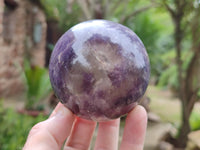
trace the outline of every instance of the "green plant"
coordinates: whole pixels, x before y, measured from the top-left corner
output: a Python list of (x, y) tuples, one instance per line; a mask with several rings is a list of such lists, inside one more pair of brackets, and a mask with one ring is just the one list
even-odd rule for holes
[[(191, 131), (193, 131), (200, 130), (200, 120), (199, 115), (200, 117), (200, 112), (196, 110), (193, 110), (190, 116), (189, 121), (191, 129)], [(174, 125), (175, 129), (176, 128), (178, 132), (176, 133), (175, 138), (177, 138), (180, 134), (181, 124), (177, 124), (179, 125)]]
[[(150, 59), (151, 69), (152, 76), (159, 77), (160, 75), (163, 71), (163, 59), (161, 59), (161, 56), (166, 52), (170, 50), (172, 45), (172, 41), (170, 37), (172, 31), (171, 24), (165, 21), (170, 18), (164, 13), (159, 13), (158, 15), (158, 11), (154, 10), (151, 9), (136, 16), (128, 21), (126, 25), (133, 29), (134, 32), (140, 37), (144, 44), (147, 50)], [(162, 25), (161, 21), (166, 23), (166, 25)]]
[(25, 63), (24, 72), (26, 82), (27, 90), (27, 100), (25, 104), (26, 109), (36, 109), (40, 106), (39, 104), (40, 100), (45, 98), (50, 92), (52, 90), (50, 81), (48, 73), (48, 70), (45, 68), (41, 68), (37, 66), (31, 67), (28, 61)]
[(2, 106), (3, 101), (1, 99), (0, 102), (0, 150), (21, 150), (25, 142), (30, 129), (31, 129), (33, 125), (37, 123), (46, 119), (47, 119), (47, 116), (45, 116), (39, 115), (39, 116), (35, 118), (27, 115), (23, 115), (16, 113), (17, 112), (13, 109), (9, 108), (10, 109), (3, 108), (3, 104)]
[(46, 16), (47, 16), (47, 20), (54, 20), (58, 21), (60, 29), (61, 29), (64, 31), (68, 30), (70, 27), (78, 23), (80, 20), (82, 14), (80, 10), (81, 10), (77, 3), (72, 1), (70, 2), (69, 2), (65, 0), (61, 0), (57, 1), (53, 0), (42, 0), (40, 1), (44, 9)]
[(190, 117), (190, 123), (191, 129), (192, 131), (199, 130), (200, 130), (200, 119), (199, 115), (200, 117), (200, 112), (197, 112), (193, 111)]
[[(174, 50), (170, 50), (172, 51), (168, 51), (161, 56), (162, 61), (163, 63), (163, 67), (165, 68), (160, 76), (158, 84), (159, 87), (169, 87), (169, 88), (174, 90), (174, 92), (177, 92), (179, 87), (178, 80), (177, 81), (178, 76), (177, 69), (178, 69), (176, 64), (175, 63), (176, 55)], [(187, 68), (192, 56), (192, 53), (190, 51), (186, 50), (184, 50), (182, 56), (182, 60), (184, 60), (183, 65), (182, 63), (182, 68), (185, 72)]]

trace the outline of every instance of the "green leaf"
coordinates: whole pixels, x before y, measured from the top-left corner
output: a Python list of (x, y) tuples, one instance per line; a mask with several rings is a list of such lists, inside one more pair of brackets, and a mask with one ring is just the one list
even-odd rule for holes
[(52, 90), (50, 81), (48, 73), (48, 70), (45, 68), (41, 68), (37, 66), (31, 67), (29, 63), (27, 62), (25, 62), (25, 69), (24, 71), (27, 89), (27, 95), (26, 108), (29, 109), (33, 109), (37, 107), (38, 102), (45, 98), (51, 91)]

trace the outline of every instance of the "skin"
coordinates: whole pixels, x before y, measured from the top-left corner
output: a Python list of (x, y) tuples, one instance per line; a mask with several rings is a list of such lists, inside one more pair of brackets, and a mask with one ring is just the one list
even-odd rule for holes
[[(64, 150), (85, 150), (89, 149), (91, 140), (96, 126), (96, 122), (83, 119), (76, 117), (65, 107), (60, 102), (58, 104), (48, 119), (44, 121), (37, 124), (31, 129), (24, 147), (23, 150), (35, 150), (33, 149), (42, 150), (61, 150), (64, 143)], [(143, 148), (144, 142), (147, 123), (147, 114), (145, 110), (142, 106), (137, 105), (128, 115), (125, 124), (123, 138), (120, 146), (120, 150), (142, 150)], [(94, 150), (118, 150), (118, 141), (119, 133), (120, 119), (110, 121), (104, 122), (99, 122), (98, 132), (97, 136)]]

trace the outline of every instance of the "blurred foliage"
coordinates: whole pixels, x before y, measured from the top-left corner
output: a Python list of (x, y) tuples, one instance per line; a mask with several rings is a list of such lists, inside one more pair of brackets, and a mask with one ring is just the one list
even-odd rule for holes
[[(189, 119), (189, 123), (191, 128), (191, 131), (195, 131), (200, 130), (200, 119), (199, 115), (200, 117), (200, 112), (196, 110), (193, 110), (191, 114)], [(181, 124), (179, 122), (178, 124), (173, 122), (171, 122), (173, 126), (177, 131), (175, 135), (174, 135), (176, 139), (179, 135), (180, 133)]]
[[(200, 114), (200, 111), (198, 110), (193, 110), (190, 116), (189, 121), (191, 129), (191, 131), (193, 131), (200, 130), (200, 116), (199, 118)], [(174, 124), (174, 127), (179, 131), (176, 133), (176, 137), (180, 134), (180, 130), (181, 124), (180, 123), (178, 124)]]
[[(159, 86), (162, 87), (168, 87), (176, 91), (179, 87), (177, 77), (177, 68), (175, 60), (176, 54), (174, 48), (173, 30), (174, 30), (172, 21), (170, 18), (168, 13), (161, 7), (156, 6), (149, 1), (141, 0), (129, 0), (125, 1), (119, 0), (113, 0), (111, 1), (105, 0), (100, 1), (104, 11), (104, 19), (106, 19), (124, 24), (133, 30), (142, 40), (146, 48), (150, 58), (152, 76), (155, 76)], [(24, 142), (25, 144), (26, 137), (31, 127), (35, 124), (47, 118), (41, 115), (35, 118), (25, 115), (21, 115), (17, 113), (12, 109), (4, 109), (2, 106), (2, 101), (0, 101), (0, 150), (11, 150), (22, 149)], [(75, 0), (40, 0), (47, 16), (47, 21), (52, 20), (57, 21), (63, 32), (67, 30), (74, 25), (80, 22), (89, 19), (84, 17), (84, 13), (80, 4)], [(41, 68), (36, 66), (32, 67), (27, 60), (25, 64), (24, 76), (26, 80), (27, 90), (27, 94), (26, 109), (37, 109), (41, 104), (40, 100), (47, 96), (51, 90), (51, 86), (48, 74), (48, 70), (45, 68)], [(182, 56), (183, 64), (182, 66), (184, 71), (186, 70), (190, 61), (192, 56), (191, 49), (191, 34), (189, 29), (185, 27), (185, 32), (183, 46), (183, 52)], [(200, 122), (199, 113), (192, 112), (190, 119), (190, 123), (192, 130), (200, 129)], [(187, 17), (185, 18), (185, 22), (189, 23), (192, 15), (188, 13)], [(89, 7), (88, 10), (90, 13), (94, 13), (94, 9)], [(172, 0), (167, 0), (173, 9)], [(47, 48), (53, 49), (53, 45), (49, 44)], [(183, 25), (188, 27), (187, 23)], [(90, 15), (94, 18), (94, 14)], [(200, 96), (200, 90), (199, 92), (199, 98)]]
[[(107, 13), (105, 15), (105, 19), (106, 19), (117, 22), (124, 24), (128, 24), (126, 23), (129, 22), (130, 19), (132, 19), (137, 16), (137, 15), (142, 13), (149, 9), (154, 7), (154, 6), (150, 1), (140, 0), (141, 1), (135, 0), (122, 1), (120, 0), (115, 0), (115, 2), (111, 2), (106, 6), (107, 8)], [(124, 11), (125, 10), (127, 11)]]
[(194, 131), (196, 130), (200, 130), (200, 116), (199, 118), (200, 114), (199, 112), (197, 112), (193, 111), (190, 117), (190, 122), (191, 130)]
[[(172, 23), (168, 14), (150, 1), (140, 0), (142, 1), (132, 0), (124, 1), (118, 0), (106, 1), (108, 0), (96, 1), (95, 6), (93, 6), (90, 2), (71, 0), (62, 0), (58, 1), (50, 0), (40, 0), (43, 6), (47, 15), (47, 21), (52, 19), (57, 21), (60, 25), (60, 27), (63, 31), (63, 32), (67, 30), (74, 25), (82, 21), (89, 19), (95, 19), (95, 12), (96, 8), (101, 8), (102, 14), (104, 19), (107, 19), (112, 21), (121, 23), (127, 26), (133, 30), (140, 37), (144, 44), (148, 52), (150, 58), (151, 68), (152, 75), (157, 77), (158, 79), (164, 68), (162, 64), (163, 61), (160, 56), (165, 52), (171, 50), (173, 43), (172, 35), (173, 27)], [(89, 18), (86, 17), (86, 12), (90, 13)], [(53, 46), (50, 47), (53, 48)]]
[(41, 104), (40, 100), (45, 98), (51, 91), (52, 89), (48, 73), (48, 69), (45, 68), (41, 68), (37, 66), (31, 67), (28, 61), (25, 61), (24, 70), (24, 74), (26, 82), (27, 90), (27, 99), (25, 105), (26, 109), (40, 109), (42, 108), (40, 102)]
[(3, 108), (3, 100), (0, 100), (0, 142), (0, 150), (21, 150), (25, 142), (30, 129), (32, 128), (32, 126), (39, 122), (44, 120), (47, 119), (47, 116), (45, 116), (39, 115), (39, 116), (34, 118), (30, 116), (26, 115), (23, 115), (16, 113), (16, 111), (10, 108), (6, 109), (7, 108)]
[[(165, 68), (160, 76), (158, 84), (159, 87), (165, 87), (165, 86), (171, 89), (176, 93), (179, 87), (178, 80), (177, 81), (178, 76), (177, 71), (177, 66), (175, 62), (175, 59), (176, 55), (174, 50), (172, 50), (165, 53), (161, 56), (161, 58), (163, 61), (163, 67)], [(188, 67), (190, 61), (192, 57), (192, 52), (185, 50), (184, 52), (183, 50), (182, 59), (184, 60), (183, 63), (182, 68), (185, 72)]]
[(47, 18), (47, 20), (54, 20), (58, 21), (59, 24), (61, 29), (64, 31), (68, 30), (71, 27), (79, 22), (80, 16), (82, 14), (80, 10), (79, 5), (77, 3), (73, 3), (69, 4), (68, 5), (67, 0), (58, 0), (60, 1), (52, 0), (40, 0), (45, 11)]
[[(133, 29), (134, 32), (140, 37), (144, 44), (147, 50), (150, 60), (151, 68), (151, 72), (153, 76), (159, 77), (160, 75), (163, 71), (163, 61), (166, 61), (162, 59), (161, 60), (161, 56), (166, 52), (170, 50), (172, 43), (173, 45), (171, 38), (170, 38), (172, 30), (170, 27), (171, 24), (169, 20), (166, 24), (167, 26), (168, 24), (168, 33), (165, 33), (166, 27), (162, 24), (162, 20), (167, 19), (165, 18), (170, 19), (164, 13), (156, 16), (153, 16), (158, 13), (157, 10), (151, 10), (146, 12), (145, 12), (140, 15), (136, 16), (134, 19), (129, 21), (127, 25), (128, 26)], [(151, 13), (153, 15), (148, 15)]]
[(54, 45), (50, 43), (49, 44), (48, 42), (47, 47), (50, 51), (53, 51), (54, 47)]
[[(41, 0), (46, 12), (48, 19), (53, 19), (58, 21), (63, 31), (67, 30), (72, 26), (82, 21), (89, 19), (95, 19), (94, 13), (97, 8), (101, 8), (99, 13), (103, 13), (103, 18), (116, 22), (122, 23), (130, 28), (140, 37), (144, 44), (146, 48), (149, 55), (151, 67), (151, 75), (156, 79), (156, 83), (161, 87), (169, 87), (176, 92), (179, 87), (179, 84), (177, 78), (178, 76), (176, 63), (175, 59), (176, 59), (175, 47), (174, 38), (174, 24), (171, 19), (170, 15), (163, 6), (161, 1), (130, 0), (126, 1), (117, 0), (107, 1), (108, 0), (96, 1), (93, 0), (89, 1), (67, 0), (53, 1), (55, 0)], [(192, 10), (183, 18), (185, 23), (183, 24), (184, 32), (184, 40), (182, 45), (183, 49), (182, 59), (183, 63), (183, 71), (186, 71), (192, 55), (191, 48), (191, 32), (187, 23), (191, 23), (191, 19), (194, 14)], [(174, 9), (176, 9), (173, 1), (165, 1)], [(84, 9), (85, 7), (86, 12), (90, 13), (89, 18), (87, 18)], [(194, 5), (198, 6), (197, 1), (195, 1)], [(186, 7), (192, 7), (191, 5)], [(53, 45), (50, 46), (53, 48)]]

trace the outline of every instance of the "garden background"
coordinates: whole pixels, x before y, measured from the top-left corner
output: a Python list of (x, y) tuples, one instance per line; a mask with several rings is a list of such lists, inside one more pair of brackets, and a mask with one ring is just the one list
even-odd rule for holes
[[(22, 149), (29, 131), (34, 124), (47, 118), (58, 101), (53, 93), (49, 79), (48, 71), (48, 67), (50, 56), (56, 42), (62, 34), (74, 25), (83, 21), (93, 19), (105, 19), (120, 23), (130, 28), (140, 37), (144, 44), (149, 55), (151, 66), (151, 77), (149, 86), (145, 95), (141, 100), (141, 104), (145, 107), (148, 112), (148, 126), (144, 149), (147, 150), (153, 150), (157, 149), (164, 150), (180, 149), (195, 150), (200, 149), (200, 0), (194, 0), (120, 0), (16, 0), (0, 0), (0, 103), (0, 150), (13, 150)], [(124, 118), (122, 118), (120, 133), (120, 138), (122, 134), (124, 123)], [(95, 139), (94, 137), (92, 144), (93, 145)]]

